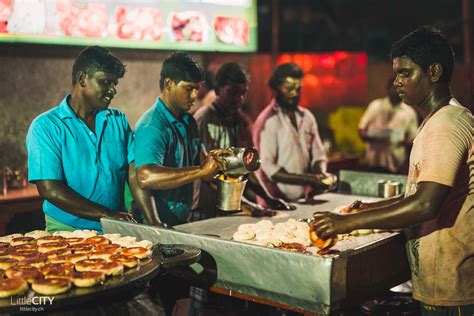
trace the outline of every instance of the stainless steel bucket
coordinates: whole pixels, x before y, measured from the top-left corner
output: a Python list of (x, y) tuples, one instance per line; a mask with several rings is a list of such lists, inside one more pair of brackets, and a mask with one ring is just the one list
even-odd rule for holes
[(241, 200), (246, 184), (248, 180), (243, 177), (235, 178), (228, 178), (221, 175), (216, 178), (217, 184), (217, 203), (216, 207), (223, 211), (236, 211), (241, 209)]

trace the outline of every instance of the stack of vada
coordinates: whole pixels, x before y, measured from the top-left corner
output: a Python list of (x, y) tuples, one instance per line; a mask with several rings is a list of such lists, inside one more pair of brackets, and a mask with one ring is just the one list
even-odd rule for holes
[(108, 278), (124, 274), (125, 269), (131, 269), (150, 261), (152, 242), (145, 240), (137, 241), (135, 237), (127, 236), (123, 237), (119, 234), (111, 234), (100, 236), (95, 231), (85, 230), (77, 230), (73, 232), (58, 232), (52, 235), (45, 231), (36, 230), (25, 234), (14, 234), (0, 237), (0, 299), (16, 295), (24, 295), (30, 288), (36, 293), (42, 295), (56, 295), (67, 292), (74, 287), (91, 287), (107, 282)]

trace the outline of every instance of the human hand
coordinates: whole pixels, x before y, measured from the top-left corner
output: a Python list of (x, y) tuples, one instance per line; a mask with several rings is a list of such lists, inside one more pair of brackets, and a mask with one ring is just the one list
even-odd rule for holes
[(227, 167), (225, 162), (222, 158), (223, 155), (233, 154), (231, 150), (227, 148), (221, 148), (215, 149), (210, 151), (205, 159), (201, 165), (201, 169), (204, 174), (205, 180), (208, 181), (220, 170), (225, 171)]
[(323, 172), (325, 173), (312, 174), (313, 179), (312, 183), (314, 187), (319, 188), (323, 188), (327, 190), (332, 190), (336, 188), (337, 186), (337, 178), (338, 177), (333, 174)]
[(251, 203), (242, 201), (241, 206), (241, 210), (245, 215), (253, 217), (270, 217), (274, 216), (278, 213), (277, 212), (269, 210), (267, 210), (256, 204)]
[(311, 223), (312, 229), (320, 238), (324, 239), (328, 239), (334, 237), (338, 234), (350, 233), (353, 229), (350, 228), (350, 220), (348, 216), (340, 215), (328, 212), (315, 212), (313, 215), (313, 219)]
[(278, 210), (282, 210), (286, 211), (295, 210), (296, 208), (296, 206), (292, 204), (288, 203), (281, 199), (276, 199), (270, 198), (265, 201), (270, 209)]
[(367, 203), (363, 203), (361, 200), (357, 199), (350, 204), (345, 206), (340, 209), (340, 213), (346, 214), (355, 213), (359, 212), (368, 208), (368, 204)]
[(132, 214), (125, 212), (110, 212), (108, 215), (108, 217), (120, 220), (123, 220), (134, 223), (138, 223), (138, 221), (134, 218)]

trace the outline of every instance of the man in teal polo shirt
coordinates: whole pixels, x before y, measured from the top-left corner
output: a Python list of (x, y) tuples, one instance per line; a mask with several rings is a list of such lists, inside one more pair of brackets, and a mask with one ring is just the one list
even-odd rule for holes
[(147, 219), (152, 218), (152, 208), (150, 196), (138, 187), (134, 165), (134, 139), (126, 117), (122, 112), (108, 108), (116, 92), (117, 81), (125, 74), (125, 68), (121, 61), (105, 48), (95, 46), (84, 49), (74, 63), (72, 74), (73, 92), (66, 96), (59, 105), (35, 118), (30, 126), (26, 139), (28, 157), (29, 181), (36, 184), (40, 195), (45, 198), (44, 207), (47, 231), (85, 229), (102, 230), (99, 220), (103, 216), (133, 221), (132, 216), (124, 211), (124, 187), (127, 179), (135, 200)]
[(191, 57), (185, 53), (175, 53), (164, 61), (161, 73), (160, 86), (162, 93), (153, 106), (141, 117), (136, 126), (135, 133), (136, 146), (135, 153), (138, 183), (142, 188), (152, 190), (158, 212), (156, 220), (169, 225), (178, 225), (186, 222), (191, 211), (193, 192), (193, 181), (200, 179), (211, 181), (218, 170), (224, 168), (219, 156), (225, 153), (230, 153), (229, 149), (217, 149), (210, 152), (207, 156), (199, 136), (196, 123), (192, 116), (187, 113), (196, 99), (200, 84), (204, 77), (202, 67)]

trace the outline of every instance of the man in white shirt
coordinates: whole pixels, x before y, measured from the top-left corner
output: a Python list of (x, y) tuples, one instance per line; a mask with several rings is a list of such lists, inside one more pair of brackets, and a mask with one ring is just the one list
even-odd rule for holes
[(369, 170), (378, 172), (401, 173), (407, 170), (407, 155), (417, 131), (418, 125), (417, 116), (415, 110), (411, 107), (402, 102), (395, 89), (393, 83), (396, 76), (392, 76), (387, 83), (387, 97), (377, 99), (371, 102), (361, 119), (359, 125), (359, 133), (363, 141), (366, 141), (366, 159)]
[(315, 118), (309, 110), (299, 106), (303, 73), (302, 69), (293, 63), (286, 63), (277, 67), (272, 74), (269, 84), (274, 93), (274, 98), (268, 106), (260, 113), (253, 127), (253, 135), (254, 143), (260, 153), (262, 165), (257, 174), (260, 180), (270, 195), (276, 198), (281, 198), (287, 201), (296, 201), (307, 196), (312, 188), (324, 186), (321, 180), (326, 177), (327, 158), (319, 135), (318, 128)]

